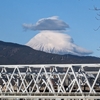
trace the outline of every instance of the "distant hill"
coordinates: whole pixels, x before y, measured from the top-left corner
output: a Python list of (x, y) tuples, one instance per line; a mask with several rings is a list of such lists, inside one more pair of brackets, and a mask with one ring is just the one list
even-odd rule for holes
[(100, 58), (89, 56), (77, 56), (68, 54), (66, 55), (60, 55), (47, 53), (40, 51), (35, 50), (27, 46), (14, 43), (11, 43), (0, 41), (0, 65), (7, 64), (74, 64), (78, 63), (76, 64), (83, 63), (100, 63)]

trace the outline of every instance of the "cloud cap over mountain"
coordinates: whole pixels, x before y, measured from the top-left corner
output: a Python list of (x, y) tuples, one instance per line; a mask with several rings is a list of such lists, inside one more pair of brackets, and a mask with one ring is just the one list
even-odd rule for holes
[(72, 38), (67, 34), (61, 33), (58, 31), (41, 31), (41, 32), (32, 38), (26, 45), (27, 45), (33, 48), (34, 49), (47, 52), (49, 53), (62, 54), (62, 55), (65, 54), (71, 54), (75, 55), (82, 56), (88, 55), (92, 53), (92, 51), (88, 50), (85, 49), (75, 44)]
[(40, 33), (33, 37), (26, 45), (27, 45), (33, 48), (34, 49), (47, 52), (51, 53), (60, 54), (70, 54), (82, 56), (92, 54), (92, 51), (88, 50), (85, 49), (75, 44), (72, 38), (67, 34), (65, 34), (65, 30), (70, 27), (69, 26), (66, 22), (65, 22), (57, 18), (59, 17), (56, 16), (51, 16), (53, 17), (43, 18), (39, 20), (38, 20), (36, 24), (28, 24), (24, 23), (23, 26), (24, 29), (26, 30), (30, 30), (34, 31), (39, 30), (40, 32)]
[(37, 30), (66, 30), (66, 28), (69, 28), (69, 25), (63, 21), (59, 19), (58, 20), (58, 16), (52, 16), (54, 17), (43, 18), (39, 20), (38, 20), (36, 24), (28, 24), (24, 23), (23, 26), (23, 27), (26, 31), (27, 29), (34, 30), (34, 31)]

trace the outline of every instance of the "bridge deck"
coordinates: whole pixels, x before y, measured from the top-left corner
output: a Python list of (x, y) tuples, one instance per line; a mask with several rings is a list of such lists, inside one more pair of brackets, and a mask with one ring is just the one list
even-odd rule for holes
[(40, 100), (41, 99), (46, 99), (44, 100), (48, 99), (52, 99), (50, 100), (55, 99), (55, 100), (58, 99), (56, 100), (61, 99), (59, 100), (64, 99), (64, 100), (71, 99), (69, 100), (73, 99), (75, 100), (84, 99), (88, 99), (86, 100), (90, 99), (94, 99), (92, 100), (96, 99), (100, 99), (100, 93), (95, 93), (97, 94), (89, 93), (91, 94), (87, 93), (81, 93), (83, 94), (79, 93), (2, 93), (1, 95), (0, 93), (0, 98), (5, 99), (36, 99)]

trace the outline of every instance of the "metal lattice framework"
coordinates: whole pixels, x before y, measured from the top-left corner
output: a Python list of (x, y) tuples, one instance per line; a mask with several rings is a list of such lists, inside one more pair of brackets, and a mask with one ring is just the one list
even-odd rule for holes
[(43, 93), (47, 92), (52, 93), (74, 93), (72, 92), (79, 93), (77, 92), (82, 93), (87, 92), (91, 93), (95, 93), (100, 92), (100, 64), (45, 64), (43, 65), (0, 65), (0, 93), (6, 93), (8, 92), (13, 93), (17, 92), (16, 93), (22, 92), (23, 93), (38, 93), (42, 92)]

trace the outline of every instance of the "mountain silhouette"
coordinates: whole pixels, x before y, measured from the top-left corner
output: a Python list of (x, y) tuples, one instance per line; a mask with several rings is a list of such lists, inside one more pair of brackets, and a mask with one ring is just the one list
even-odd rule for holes
[(48, 53), (41, 51), (35, 50), (30, 47), (23, 45), (22, 45), (15, 43), (6, 42), (0, 41), (0, 65), (13, 64), (76, 64), (91, 63), (100, 63), (100, 58), (91, 56), (77, 56), (69, 54), (63, 55), (54, 54)]

